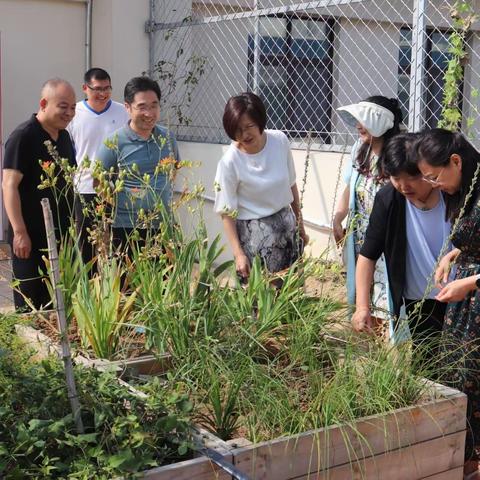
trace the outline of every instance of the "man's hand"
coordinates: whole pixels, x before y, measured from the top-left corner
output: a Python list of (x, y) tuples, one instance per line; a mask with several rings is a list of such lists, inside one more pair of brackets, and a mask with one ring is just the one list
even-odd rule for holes
[(245, 279), (248, 279), (250, 271), (250, 263), (247, 256), (245, 254), (241, 254), (236, 256), (235, 257), (235, 262), (236, 270), (238, 275)]
[(31, 241), (29, 236), (26, 231), (22, 231), (18, 232), (14, 232), (13, 245), (13, 252), (17, 257), (21, 259), (25, 259), (29, 258), (31, 251)]
[(451, 302), (455, 302), (459, 301), (464, 300), (467, 294), (471, 291), (476, 289), (475, 281), (478, 275), (476, 275), (453, 281), (444, 286), (435, 298), (438, 301), (446, 303)]

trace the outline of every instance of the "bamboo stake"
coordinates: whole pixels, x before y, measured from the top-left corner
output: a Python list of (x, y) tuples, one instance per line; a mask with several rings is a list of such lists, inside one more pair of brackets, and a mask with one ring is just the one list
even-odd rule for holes
[(67, 326), (64, 301), (63, 293), (60, 287), (59, 261), (53, 219), (49, 199), (43, 198), (41, 201), (47, 238), (48, 250), (48, 257), (50, 262), (52, 274), (52, 284), (55, 294), (55, 309), (57, 313), (58, 322), (62, 351), (62, 359), (64, 364), (67, 386), (68, 396), (72, 410), (77, 432), (79, 434), (84, 434), (84, 429), (81, 414), (81, 409), (76, 388), (70, 349), (67, 332)]

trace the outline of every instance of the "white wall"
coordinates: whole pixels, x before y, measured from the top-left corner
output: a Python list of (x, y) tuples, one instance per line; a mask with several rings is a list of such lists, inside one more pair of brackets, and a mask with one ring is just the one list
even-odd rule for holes
[(128, 80), (148, 70), (149, 54), (149, 42), (148, 35), (145, 31), (145, 23), (149, 18), (149, 0), (93, 0), (92, 51), (92, 67), (100, 67), (106, 69), (111, 76), (113, 87), (113, 98), (119, 101), (123, 101), (123, 89)]
[(68, 1), (0, 0), (1, 63), (2, 99), (1, 111), (3, 122), (3, 142), (18, 124), (28, 119), (30, 115), (38, 109), (39, 95), (42, 83), (51, 77), (58, 76), (71, 82), (76, 88), (77, 95), (81, 94), (78, 81), (84, 73), (85, 7), (82, 2)]
[[(56, 75), (70, 81), (74, 87), (78, 98), (82, 97), (81, 87), (85, 70), (85, 43), (86, 5), (84, 1), (70, 0), (0, 0), (1, 65), (3, 137), (4, 142), (14, 128), (38, 108), (39, 92), (44, 81)], [(104, 68), (111, 74), (114, 87), (113, 97), (122, 101), (124, 85), (130, 78), (148, 70), (148, 35), (144, 32), (149, 13), (149, 0), (94, 0), (93, 5), (92, 46), (92, 65)]]

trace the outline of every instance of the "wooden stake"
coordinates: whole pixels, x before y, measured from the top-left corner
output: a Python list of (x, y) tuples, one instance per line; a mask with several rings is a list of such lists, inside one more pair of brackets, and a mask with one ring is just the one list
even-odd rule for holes
[(73, 416), (78, 434), (84, 434), (84, 429), (81, 414), (81, 409), (76, 388), (70, 349), (67, 332), (67, 326), (64, 301), (63, 293), (60, 287), (59, 261), (52, 212), (50, 206), (49, 199), (43, 198), (41, 202), (43, 213), (48, 246), (48, 256), (50, 263), (52, 275), (52, 284), (55, 295), (54, 304), (57, 315), (62, 351), (62, 359), (64, 364), (67, 386), (68, 396), (72, 410)]

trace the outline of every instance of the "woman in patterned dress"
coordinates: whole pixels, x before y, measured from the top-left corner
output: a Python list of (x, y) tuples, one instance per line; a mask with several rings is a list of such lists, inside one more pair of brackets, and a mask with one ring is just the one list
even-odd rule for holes
[[(355, 300), (355, 266), (365, 235), (375, 196), (377, 192), (383, 183), (377, 164), (385, 142), (399, 132), (399, 127), (402, 120), (402, 116), (397, 99), (389, 99), (383, 96), (372, 96), (361, 102), (338, 109), (341, 118), (349, 124), (356, 127), (359, 137), (352, 149), (351, 160), (346, 172), (345, 178), (346, 186), (340, 198), (333, 220), (333, 234), (338, 245), (345, 240), (345, 246), (347, 270), (347, 295), (348, 303), (354, 310)], [(375, 317), (383, 319), (387, 316), (385, 312), (392, 311), (393, 307), (388, 295), (388, 283), (384, 255), (376, 262), (371, 302), (375, 309)], [(344, 231), (342, 223), (348, 214), (347, 227)], [(363, 330), (363, 325), (353, 325), (358, 330)]]
[(215, 211), (221, 215), (224, 229), (234, 255), (237, 273), (245, 282), (248, 278), (253, 259), (258, 256), (267, 270), (273, 273), (289, 268), (299, 256), (298, 236), (305, 245), (309, 241), (303, 225), (292, 155), (288, 139), (282, 131), (265, 129), (266, 123), (266, 109), (260, 98), (255, 94), (248, 92), (230, 98), (226, 105), (223, 118), (223, 124), (226, 132), (233, 141), (219, 162), (215, 182)]
[[(419, 168), (425, 180), (443, 191), (446, 203), (446, 214), (453, 224), (451, 239), (455, 249), (442, 258), (435, 274), (435, 281), (441, 289), (435, 299), (448, 303), (444, 323), (444, 335), (449, 356), (447, 379), (451, 385), (467, 394), (468, 398), (468, 423), (464, 472), (467, 479), (480, 479), (479, 465), (480, 455), (480, 355), (478, 347), (480, 336), (480, 178), (479, 170), (480, 155), (462, 134), (440, 129), (434, 129), (424, 135), (417, 145), (416, 152)], [(448, 281), (449, 269), (454, 260), (456, 268), (455, 280)]]

